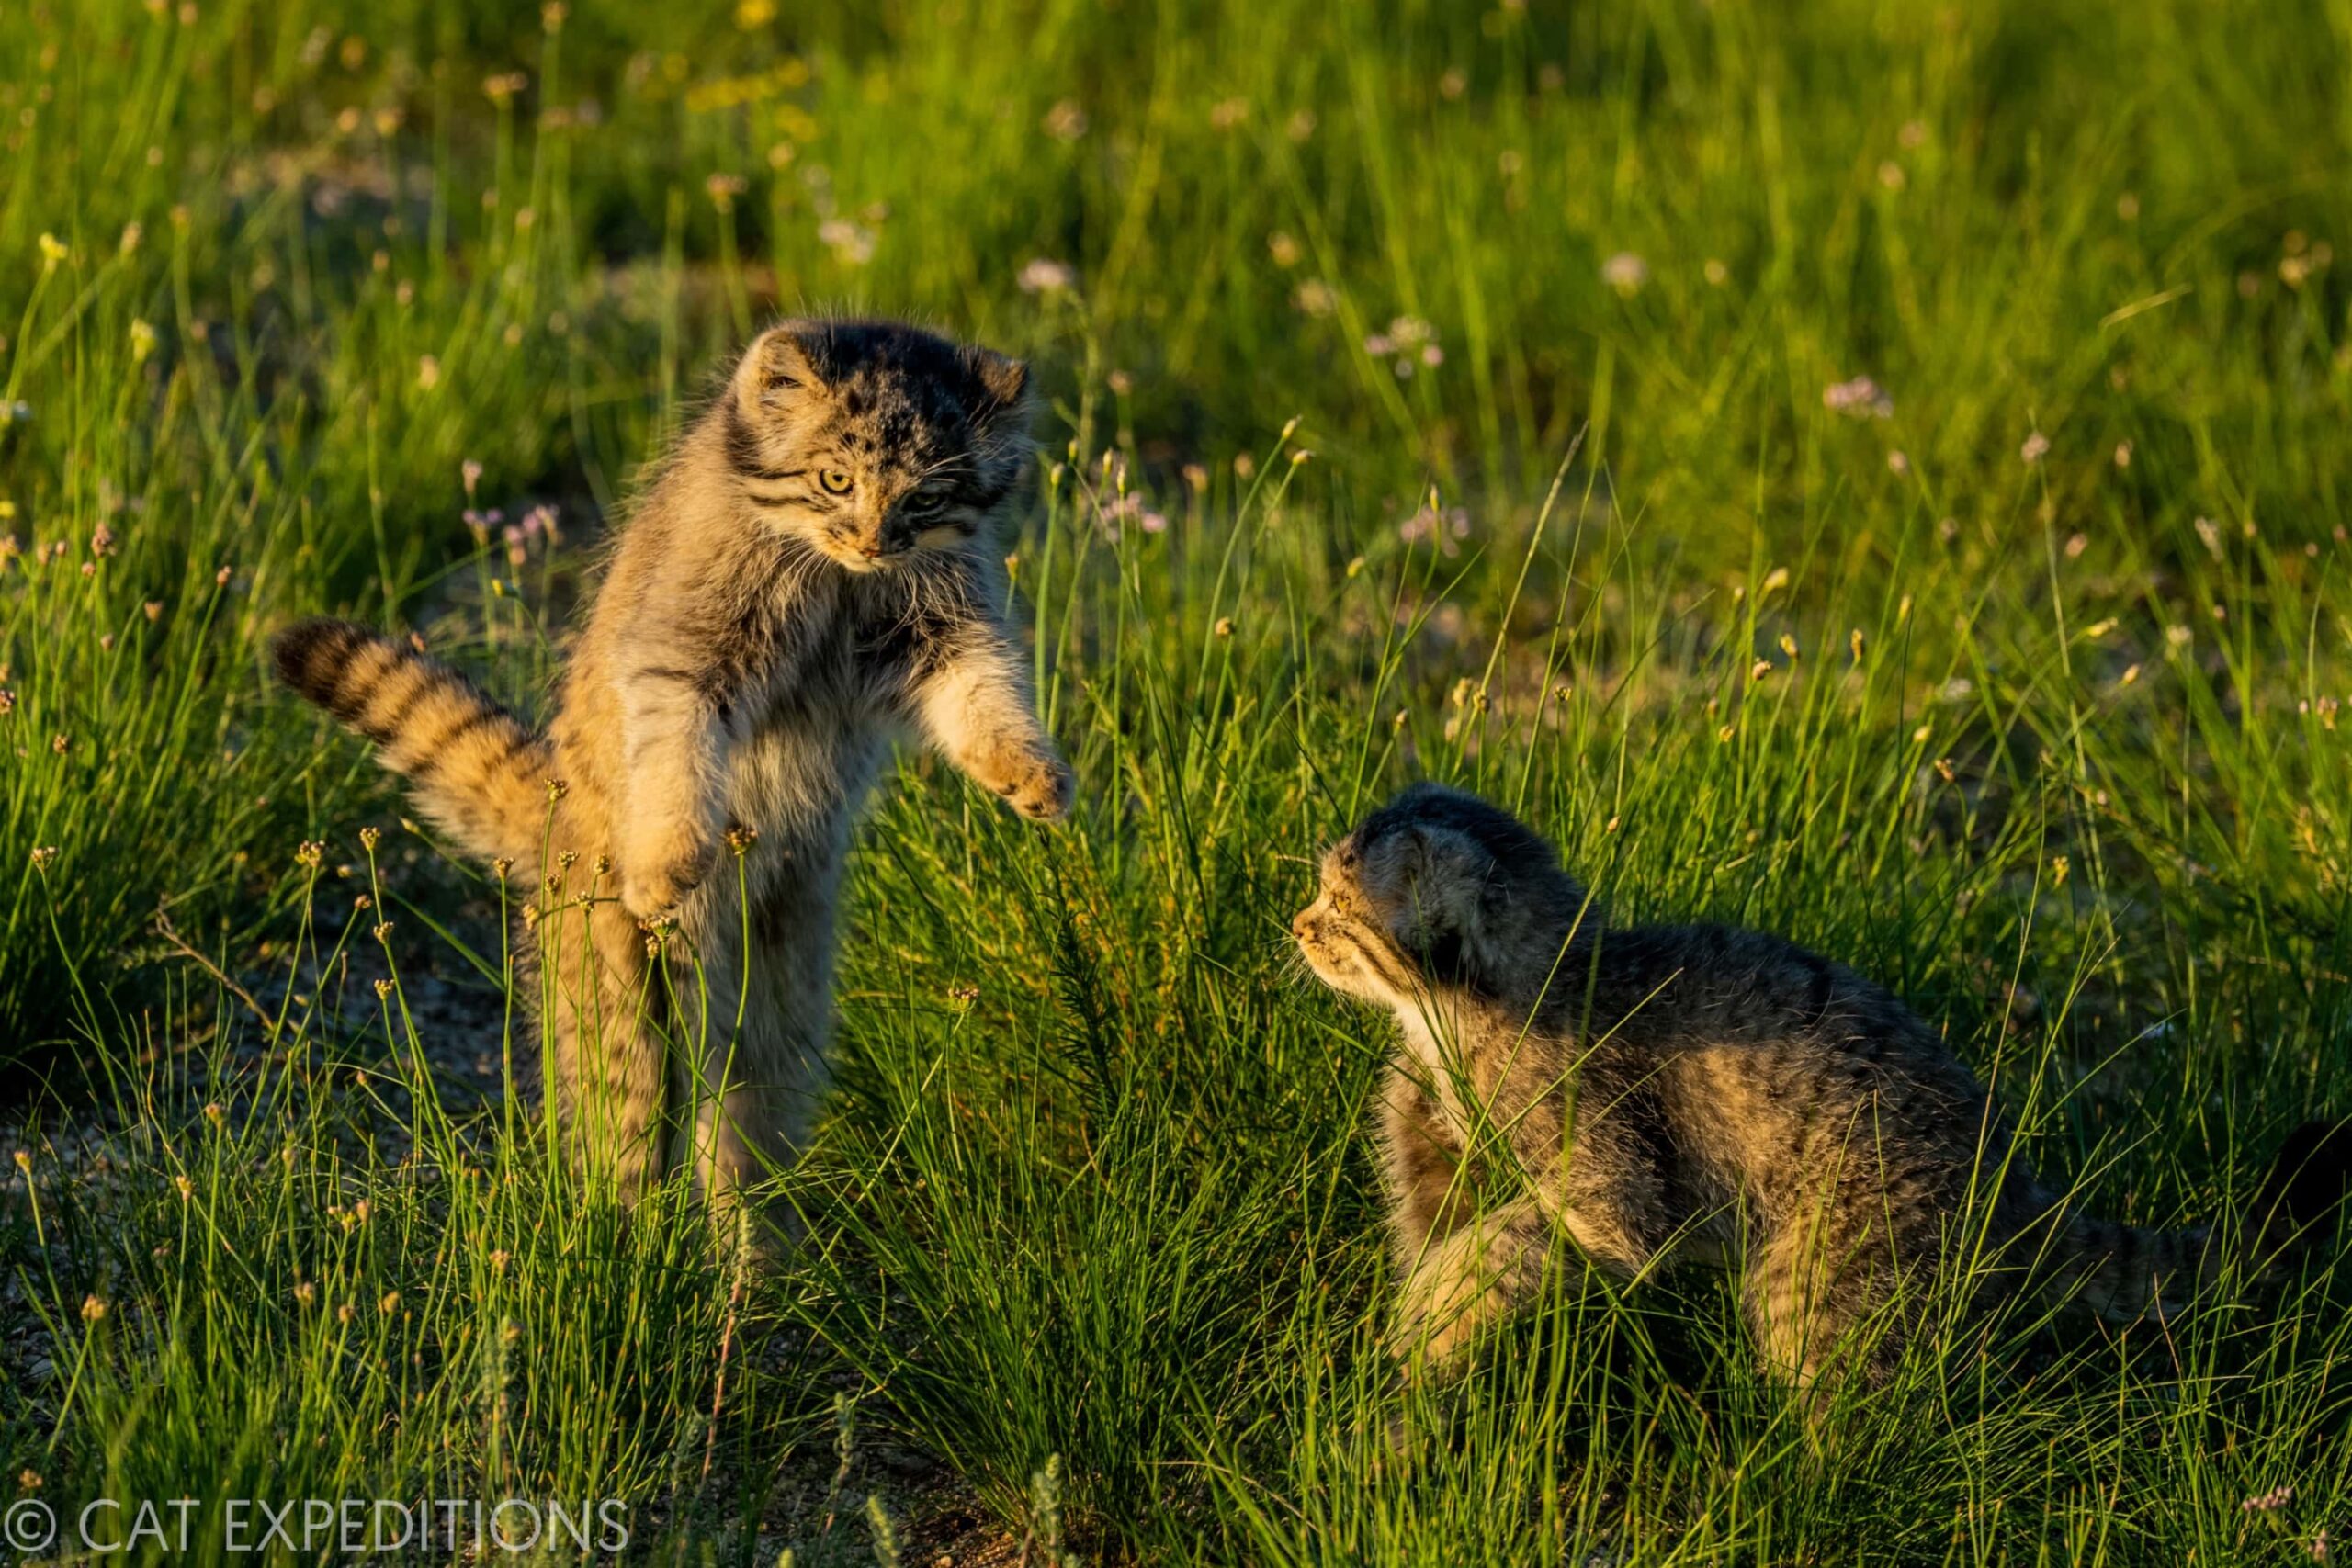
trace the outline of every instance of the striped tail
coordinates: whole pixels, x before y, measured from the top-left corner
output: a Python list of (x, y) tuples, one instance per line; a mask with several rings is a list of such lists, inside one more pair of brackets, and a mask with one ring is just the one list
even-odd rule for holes
[[(2077, 1214), (2067, 1218), (2057, 1247), (2061, 1258), (2053, 1297), (2112, 1325), (2168, 1318), (2211, 1297), (2227, 1258), (2210, 1226), (2169, 1232), (2135, 1228)], [(2236, 1237), (2241, 1277), (2258, 1286), (2276, 1286), (2302, 1252), (2323, 1237), (2352, 1192), (2352, 1122), (2302, 1124), (2288, 1136)]]
[(2223, 1259), (2210, 1226), (2167, 1231), (2131, 1226), (2080, 1213), (2067, 1216), (2056, 1246), (2058, 1256), (2047, 1295), (2052, 1303), (2115, 1325), (2171, 1319), (2209, 1294)]
[(548, 742), (458, 671), (405, 646), (350, 622), (314, 617), (279, 633), (271, 645), (277, 674), (288, 686), (374, 744), (385, 767), (409, 779), (419, 812), (462, 848), (485, 858), (528, 859), (543, 832), (553, 751)]

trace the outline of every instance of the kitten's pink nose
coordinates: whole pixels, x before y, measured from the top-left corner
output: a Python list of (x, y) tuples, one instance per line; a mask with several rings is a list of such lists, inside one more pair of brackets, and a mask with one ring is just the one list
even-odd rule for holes
[(1301, 940), (1307, 939), (1312, 928), (1311, 909), (1303, 909), (1295, 916), (1291, 923), (1291, 929), (1295, 937)]

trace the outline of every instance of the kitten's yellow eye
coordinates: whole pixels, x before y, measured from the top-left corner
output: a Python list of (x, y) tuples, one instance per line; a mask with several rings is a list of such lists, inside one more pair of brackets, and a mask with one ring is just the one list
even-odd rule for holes
[(843, 470), (829, 468), (820, 470), (818, 477), (824, 491), (833, 495), (846, 495), (853, 488), (853, 478)]

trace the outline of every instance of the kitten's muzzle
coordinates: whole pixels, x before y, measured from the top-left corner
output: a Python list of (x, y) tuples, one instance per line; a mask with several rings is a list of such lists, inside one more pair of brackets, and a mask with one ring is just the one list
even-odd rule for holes
[(1340, 951), (1331, 944), (1329, 929), (1323, 917), (1325, 912), (1320, 900), (1295, 915), (1290, 924), (1298, 952), (1311, 973), (1324, 984), (1344, 991), (1351, 990), (1347, 964)]
[(880, 534), (854, 540), (852, 547), (856, 555), (865, 562), (879, 564), (910, 553), (912, 543), (910, 539)]
[(1303, 942), (1312, 940), (1316, 926), (1313, 908), (1309, 907), (1296, 913), (1290, 923), (1290, 929), (1295, 938)]
[(875, 570), (889, 566), (894, 558), (903, 553), (876, 539), (861, 539), (837, 533), (827, 545), (826, 553), (847, 569), (860, 572)]
[(1312, 964), (1331, 960), (1332, 953), (1328, 911), (1319, 899), (1316, 904), (1300, 910), (1290, 922), (1290, 929), (1297, 946)]

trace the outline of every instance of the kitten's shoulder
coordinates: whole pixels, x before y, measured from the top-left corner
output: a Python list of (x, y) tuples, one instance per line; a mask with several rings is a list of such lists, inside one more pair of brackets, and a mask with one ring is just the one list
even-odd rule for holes
[(1916, 1015), (1878, 983), (1781, 935), (1716, 922), (1618, 927), (1601, 935), (1597, 965), (1612, 995), (1641, 999), (1645, 1010), (1707, 1025), (1737, 1026), (1742, 1032), (1816, 1026), (1835, 1017), (1884, 1029), (1916, 1023)]
[(1796, 961), (1815, 957), (1787, 939), (1754, 930), (1713, 921), (1645, 924), (1604, 929), (1599, 939), (1601, 965), (1623, 973), (1664, 976), (1676, 973), (1713, 979), (1748, 981), (1776, 974)]

